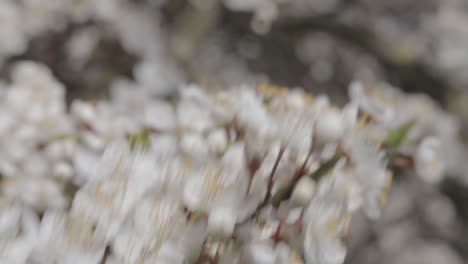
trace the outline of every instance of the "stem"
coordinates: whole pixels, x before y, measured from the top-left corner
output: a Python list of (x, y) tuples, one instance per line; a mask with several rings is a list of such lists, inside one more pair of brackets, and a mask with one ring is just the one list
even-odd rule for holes
[(293, 190), (300, 178), (304, 175), (305, 169), (314, 149), (314, 144), (311, 144), (306, 158), (299, 169), (296, 172), (293, 177), (293, 178), (289, 184), (279, 192), (272, 198), (272, 202), (275, 207), (279, 206), (280, 202), (284, 200), (289, 199)]
[(271, 172), (268, 179), (267, 189), (267, 193), (264, 198), (264, 199), (260, 205), (258, 206), (256, 211), (254, 215), (258, 215), (261, 209), (267, 204), (270, 199), (272, 195), (272, 189), (274, 181), (274, 176), (279, 165), (279, 163), (284, 153), (285, 149), (284, 147), (281, 147)]
[(105, 249), (103, 256), (100, 262), (100, 264), (104, 264), (106, 263), (108, 258), (110, 254), (110, 249), (108, 245)]
[(248, 165), (249, 174), (249, 178), (247, 188), (246, 197), (249, 193), (250, 195), (250, 190), (256, 173), (260, 167), (263, 160), (257, 157), (255, 157), (249, 163), (249, 161), (246, 157), (246, 161)]

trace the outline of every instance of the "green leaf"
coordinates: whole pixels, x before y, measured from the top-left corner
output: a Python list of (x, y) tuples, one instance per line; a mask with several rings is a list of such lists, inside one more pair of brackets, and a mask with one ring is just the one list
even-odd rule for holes
[(134, 149), (140, 147), (146, 150), (147, 149), (150, 147), (150, 136), (148, 131), (144, 130), (143, 132), (128, 135), (127, 138), (131, 148)]
[(322, 177), (328, 173), (334, 168), (336, 164), (340, 159), (342, 157), (341, 152), (338, 152), (331, 158), (327, 161), (322, 164), (315, 172), (310, 175), (311, 178), (315, 180), (319, 180)]
[(180, 99), (180, 95), (179, 91), (175, 90), (163, 96), (163, 99), (168, 102), (173, 104), (177, 103)]
[(295, 184), (292, 182), (287, 185), (279, 188), (277, 192), (275, 194), (271, 199), (271, 202), (273, 206), (278, 207), (282, 201), (289, 199), (290, 194), (291, 195), (293, 188)]
[[(298, 180), (289, 182), (288, 184), (279, 188), (271, 199), (272, 206), (278, 207), (282, 201), (289, 199), (297, 182), (298, 182), (299, 178), (296, 179)], [(338, 151), (334, 156), (327, 161), (322, 164), (315, 172), (308, 176), (315, 180), (319, 180), (323, 176), (333, 169), (342, 156), (342, 151)]]
[(409, 132), (415, 123), (414, 121), (409, 121), (394, 130), (391, 130), (387, 135), (386, 141), (385, 142), (387, 146), (391, 146), (391, 147), (400, 145), (406, 138)]

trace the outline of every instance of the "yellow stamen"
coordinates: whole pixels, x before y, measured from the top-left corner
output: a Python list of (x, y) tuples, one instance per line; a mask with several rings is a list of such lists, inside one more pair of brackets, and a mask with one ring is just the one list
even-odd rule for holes
[(295, 249), (292, 249), (291, 251), (289, 263), (292, 264), (303, 264), (303, 260), (302, 259), (298, 253)]

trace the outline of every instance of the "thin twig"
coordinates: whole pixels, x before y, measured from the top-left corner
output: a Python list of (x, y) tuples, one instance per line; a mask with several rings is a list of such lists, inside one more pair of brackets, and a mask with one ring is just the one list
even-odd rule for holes
[(110, 248), (108, 245), (105, 249), (103, 256), (100, 262), (100, 264), (104, 264), (106, 263), (109, 256), (111, 252), (110, 253)]
[(267, 205), (272, 195), (272, 189), (274, 181), (274, 177), (280, 161), (284, 153), (285, 149), (284, 147), (281, 147), (271, 172), (268, 179), (267, 190), (267, 192), (262, 202), (257, 208), (254, 215), (258, 215), (261, 209)]

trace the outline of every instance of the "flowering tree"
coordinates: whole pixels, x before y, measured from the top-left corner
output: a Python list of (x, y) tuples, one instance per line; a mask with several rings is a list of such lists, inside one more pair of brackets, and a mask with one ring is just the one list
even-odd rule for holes
[[(339, 107), (326, 94), (313, 95), (299, 88), (278, 87), (247, 78), (248, 74), (235, 72), (245, 84), (216, 89), (203, 84), (187, 84), (174, 60), (170, 58), (154, 15), (145, 8), (124, 0), (74, 1), (2, 0), (0, 6), (0, 60), (10, 71), (0, 84), (0, 263), (59, 264), (216, 263), (281, 264), (286, 263), (339, 264), (344, 262), (347, 251), (342, 240), (347, 234), (354, 214), (361, 210), (371, 220), (379, 219), (391, 187), (393, 174), (411, 169), (427, 184), (439, 184), (451, 160), (454, 121), (424, 95), (408, 95), (384, 83), (356, 81), (349, 85), (347, 102)], [(80, 28), (71, 35), (63, 56), (74, 77), (85, 79), (86, 68), (94, 58), (93, 50), (107, 33), (116, 38), (124, 51), (137, 57), (131, 74), (114, 76), (105, 82), (110, 96), (91, 100), (65, 98), (69, 87), (57, 78), (50, 67), (21, 57), (27, 51), (30, 40), (53, 31), (64, 31), (70, 24)], [(280, 1), (223, 1), (228, 9), (254, 12), (252, 26), (257, 33), (265, 33), (279, 14)], [(179, 58), (190, 59), (191, 41), (175, 38), (174, 47)], [(197, 39), (205, 28), (195, 28), (191, 39)], [(329, 6), (318, 5), (323, 9), (331, 8), (340, 1), (329, 1)]]
[(347, 251), (340, 240), (347, 233), (353, 212), (362, 208), (371, 219), (379, 217), (391, 184), (393, 167), (414, 167), (420, 176), (432, 182), (438, 182), (443, 174), (440, 143), (437, 138), (426, 135), (424, 120), (420, 119), (414, 105), (429, 106), (416, 98), (406, 97), (395, 90), (355, 82), (350, 87), (351, 101), (341, 109), (332, 105), (325, 95), (314, 97), (298, 89), (289, 90), (267, 85), (235, 87), (217, 92), (208, 92), (195, 85), (184, 86), (164, 96), (152, 96), (143, 88), (116, 87), (112, 99), (95, 102), (73, 101), (70, 112), (66, 110), (63, 87), (44, 66), (30, 62), (20, 62), (13, 70), (12, 83), (2, 86), (2, 147), (1, 165), (2, 181), (2, 257), (4, 262), (33, 263), (97, 263), (104, 261), (115, 263), (343, 263)]

